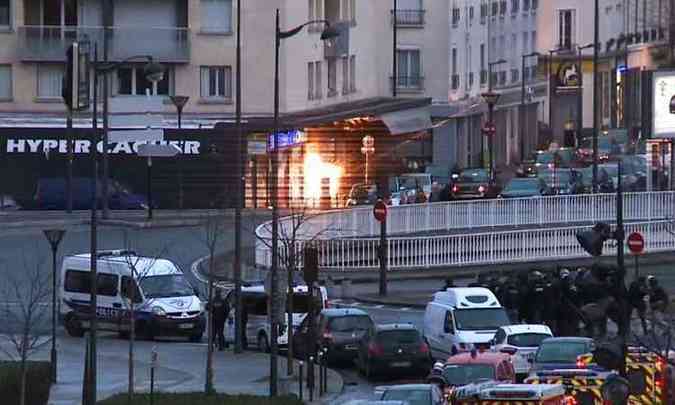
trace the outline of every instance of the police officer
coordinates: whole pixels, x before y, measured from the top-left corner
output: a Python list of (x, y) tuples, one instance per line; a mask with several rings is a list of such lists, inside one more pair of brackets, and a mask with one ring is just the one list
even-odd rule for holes
[(443, 288), (440, 290), (441, 292), (445, 291), (450, 288), (455, 288), (454, 279), (451, 277), (447, 277), (445, 280), (445, 284)]
[(653, 275), (649, 275), (647, 279), (649, 295), (649, 299), (650, 309), (656, 319), (658, 317), (662, 319), (662, 317), (666, 312), (668, 308), (669, 303), (669, 299), (668, 295), (663, 288), (659, 284), (657, 279)]
[(542, 272), (536, 270), (530, 274), (529, 281), (529, 289), (530, 303), (533, 307), (532, 314), (532, 318), (529, 322), (535, 323), (539, 323), (543, 322), (544, 318), (543, 310), (546, 305), (550, 305), (546, 298), (545, 293), (546, 284), (545, 283), (545, 278)]
[(631, 319), (633, 310), (636, 310), (641, 322), (644, 334), (647, 334), (648, 330), (647, 327), (646, 318), (647, 304), (645, 300), (649, 292), (646, 280), (646, 277), (642, 276), (632, 282), (629, 287), (628, 294), (628, 299), (631, 306)]
[(221, 290), (217, 288), (215, 297), (211, 303), (210, 308), (212, 319), (212, 331), (214, 344), (218, 345), (218, 350), (222, 351), (225, 347), (224, 329), (226, 318), (229, 313), (229, 309), (224, 299), (223, 299)]
[(578, 333), (579, 315), (579, 301), (578, 290), (571, 273), (568, 269), (562, 269), (560, 273), (560, 304), (558, 307), (558, 335), (563, 336), (576, 336)]

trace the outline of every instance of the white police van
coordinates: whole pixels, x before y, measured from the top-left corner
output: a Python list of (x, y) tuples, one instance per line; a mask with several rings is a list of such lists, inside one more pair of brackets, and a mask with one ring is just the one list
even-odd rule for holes
[[(204, 305), (199, 298), (196, 291), (186, 279), (183, 273), (175, 264), (168, 260), (142, 257), (131, 251), (117, 250), (113, 251), (99, 251), (96, 258), (97, 268), (97, 303), (96, 316), (99, 330), (119, 332), (121, 336), (128, 336), (130, 328), (130, 320), (131, 298), (133, 302), (136, 335), (150, 340), (156, 336), (180, 336), (187, 337), (192, 341), (200, 341), (205, 330), (205, 320)], [(82, 337), (89, 327), (91, 274), (90, 269), (90, 254), (80, 254), (65, 257), (63, 261), (59, 286), (59, 309), (60, 317), (68, 334), (74, 337)]]
[[(248, 283), (242, 286), (242, 302), (246, 315), (246, 346), (255, 345), (261, 352), (270, 352), (270, 338), (271, 334), (269, 318), (269, 298), (263, 283)], [(296, 330), (308, 314), (310, 303), (308, 286), (303, 284), (293, 286), (293, 330)], [(230, 290), (225, 297), (230, 312), (227, 321), (226, 342), (234, 343), (234, 329), (235, 304), (234, 291)], [(315, 309), (317, 313), (329, 306), (326, 287), (320, 286), (314, 292)], [(284, 315), (284, 321), (280, 326), (280, 331), (277, 341), (279, 348), (286, 348), (288, 344), (288, 338), (287, 315)]]

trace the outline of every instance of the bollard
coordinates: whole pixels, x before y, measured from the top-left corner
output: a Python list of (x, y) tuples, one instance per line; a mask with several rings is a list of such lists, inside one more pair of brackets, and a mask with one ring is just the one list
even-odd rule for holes
[(303, 369), (303, 365), (304, 365), (303, 361), (299, 361), (299, 372), (298, 376), (299, 382), (299, 396), (301, 403), (303, 400), (303, 375), (304, 377)]
[(323, 363), (323, 352), (321, 349), (318, 354), (318, 358), (319, 374), (319, 397), (323, 396), (324, 392), (323, 391), (323, 369), (322, 371)]
[(324, 356), (323, 355), (324, 362), (323, 373), (324, 371), (323, 381), (324, 385), (323, 390), (324, 394), (327, 394), (327, 382), (328, 372), (327, 374), (328, 366), (328, 348), (324, 346), (323, 350)]
[(314, 394), (314, 366), (313, 368), (314, 361), (314, 357), (310, 355), (308, 365), (308, 391), (309, 389), (310, 402), (314, 401), (313, 400)]

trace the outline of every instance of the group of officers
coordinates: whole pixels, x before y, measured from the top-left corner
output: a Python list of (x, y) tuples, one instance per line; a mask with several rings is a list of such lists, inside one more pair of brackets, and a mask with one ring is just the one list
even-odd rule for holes
[[(484, 287), (492, 291), (506, 310), (512, 322), (536, 324), (541, 323), (548, 325), (556, 336), (580, 336), (603, 337), (607, 332), (607, 319), (616, 321), (622, 317), (620, 313), (626, 306), (616, 305), (620, 302), (625, 303), (632, 315), (636, 313), (640, 319), (644, 333), (648, 332), (648, 319), (654, 321), (662, 321), (669, 304), (669, 297), (654, 275), (639, 277), (632, 282), (627, 289), (618, 287), (620, 284), (615, 282), (616, 272), (613, 268), (597, 265), (590, 268), (559, 268), (553, 271), (532, 269), (514, 272), (501, 276), (479, 274), (476, 280), (467, 286), (472, 287)], [(455, 287), (453, 279), (447, 279), (444, 288)]]

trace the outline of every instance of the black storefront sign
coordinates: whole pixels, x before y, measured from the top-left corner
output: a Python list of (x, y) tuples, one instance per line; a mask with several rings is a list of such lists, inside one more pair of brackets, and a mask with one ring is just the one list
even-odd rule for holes
[[(174, 158), (153, 159), (153, 192), (156, 203), (160, 209), (177, 209), (181, 174), (185, 208), (195, 209), (233, 207), (237, 197), (234, 191), (235, 169), (234, 139), (227, 131), (211, 129), (166, 129), (163, 142), (175, 144), (183, 153)], [(68, 143), (65, 128), (0, 128), (0, 195), (9, 196), (26, 209), (37, 209), (35, 198), (40, 179), (66, 179), (68, 156)], [(136, 155), (139, 142), (110, 143), (109, 150), (110, 178), (115, 184), (130, 193), (145, 196), (146, 188), (146, 160)], [(78, 128), (73, 130), (73, 177), (77, 179), (92, 178), (92, 165), (89, 153), (92, 146), (92, 129)], [(102, 142), (96, 142), (98, 159), (102, 158)], [(101, 174), (99, 164), (99, 179)]]

